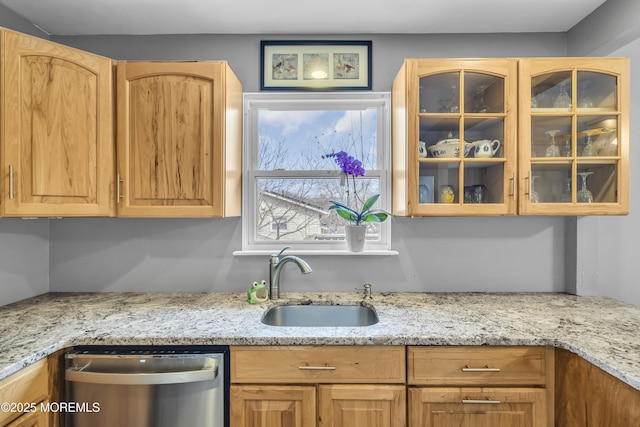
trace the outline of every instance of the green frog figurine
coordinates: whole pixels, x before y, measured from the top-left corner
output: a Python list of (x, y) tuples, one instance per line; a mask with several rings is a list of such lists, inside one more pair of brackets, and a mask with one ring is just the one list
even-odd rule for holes
[(248, 302), (251, 304), (260, 303), (266, 301), (268, 298), (268, 291), (265, 280), (260, 281), (262, 282), (253, 282), (252, 286), (247, 292)]

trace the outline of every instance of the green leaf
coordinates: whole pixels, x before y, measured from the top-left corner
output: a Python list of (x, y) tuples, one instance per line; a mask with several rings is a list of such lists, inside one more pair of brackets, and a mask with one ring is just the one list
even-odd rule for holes
[(362, 211), (363, 213), (369, 211), (371, 208), (377, 201), (380, 196), (381, 195), (377, 194), (367, 199), (363, 206)]
[(374, 213), (369, 213), (362, 219), (366, 222), (383, 222), (388, 218), (388, 214), (387, 214), (383, 212), (376, 212)]
[(358, 221), (358, 217), (352, 213), (351, 214), (350, 210), (345, 210), (341, 208), (337, 208), (336, 211), (337, 212), (339, 216), (350, 221), (356, 222)]

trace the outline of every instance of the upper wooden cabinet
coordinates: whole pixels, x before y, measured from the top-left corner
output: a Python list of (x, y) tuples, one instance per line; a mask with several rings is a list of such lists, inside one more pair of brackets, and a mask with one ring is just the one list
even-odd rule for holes
[(115, 148), (113, 126), (112, 60), (41, 39), (6, 30), (0, 30), (1, 44), (1, 123), (3, 183), (2, 214), (6, 216), (108, 216), (114, 213), (113, 193)]
[(611, 214), (627, 214), (629, 210), (629, 63), (627, 58), (537, 58), (520, 60), (519, 140), (521, 145), (519, 160), (519, 213), (524, 214), (600, 215)]
[(117, 153), (118, 187), (117, 194), (118, 216), (147, 217), (220, 217), (240, 215), (241, 201), (242, 89), (241, 84), (226, 62), (120, 62), (117, 66)]
[(394, 82), (392, 90), (393, 146), (393, 212), (396, 216), (504, 215), (516, 213), (515, 193), (516, 151), (517, 61), (512, 59), (407, 59)]
[(580, 215), (627, 214), (629, 207), (629, 62), (623, 58), (535, 58), (527, 59), (407, 59), (396, 78), (392, 87), (393, 126), (393, 214), (407, 216), (502, 215), (519, 214)]

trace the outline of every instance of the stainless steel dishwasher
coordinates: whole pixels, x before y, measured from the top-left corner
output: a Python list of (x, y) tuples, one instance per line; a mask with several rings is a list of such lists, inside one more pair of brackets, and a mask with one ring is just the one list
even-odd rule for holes
[(66, 391), (65, 402), (74, 409), (66, 413), (65, 427), (112, 427), (116, 426), (137, 427), (229, 427), (228, 401), (229, 397), (229, 350), (227, 346), (172, 347), (167, 346), (155, 347), (79, 347), (65, 355), (65, 375)]

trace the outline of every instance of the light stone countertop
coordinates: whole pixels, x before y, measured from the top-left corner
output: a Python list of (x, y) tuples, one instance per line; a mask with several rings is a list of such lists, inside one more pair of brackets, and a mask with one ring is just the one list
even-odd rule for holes
[(544, 293), (374, 293), (373, 299), (365, 301), (377, 310), (381, 322), (368, 327), (274, 327), (261, 324), (262, 314), (272, 305), (308, 301), (335, 304), (359, 304), (362, 297), (354, 293), (283, 293), (280, 301), (253, 305), (246, 303), (246, 293), (50, 293), (0, 307), (0, 379), (60, 349), (76, 345), (524, 345), (547, 345), (570, 350), (640, 391), (640, 307), (601, 297), (581, 297), (564, 294)]

